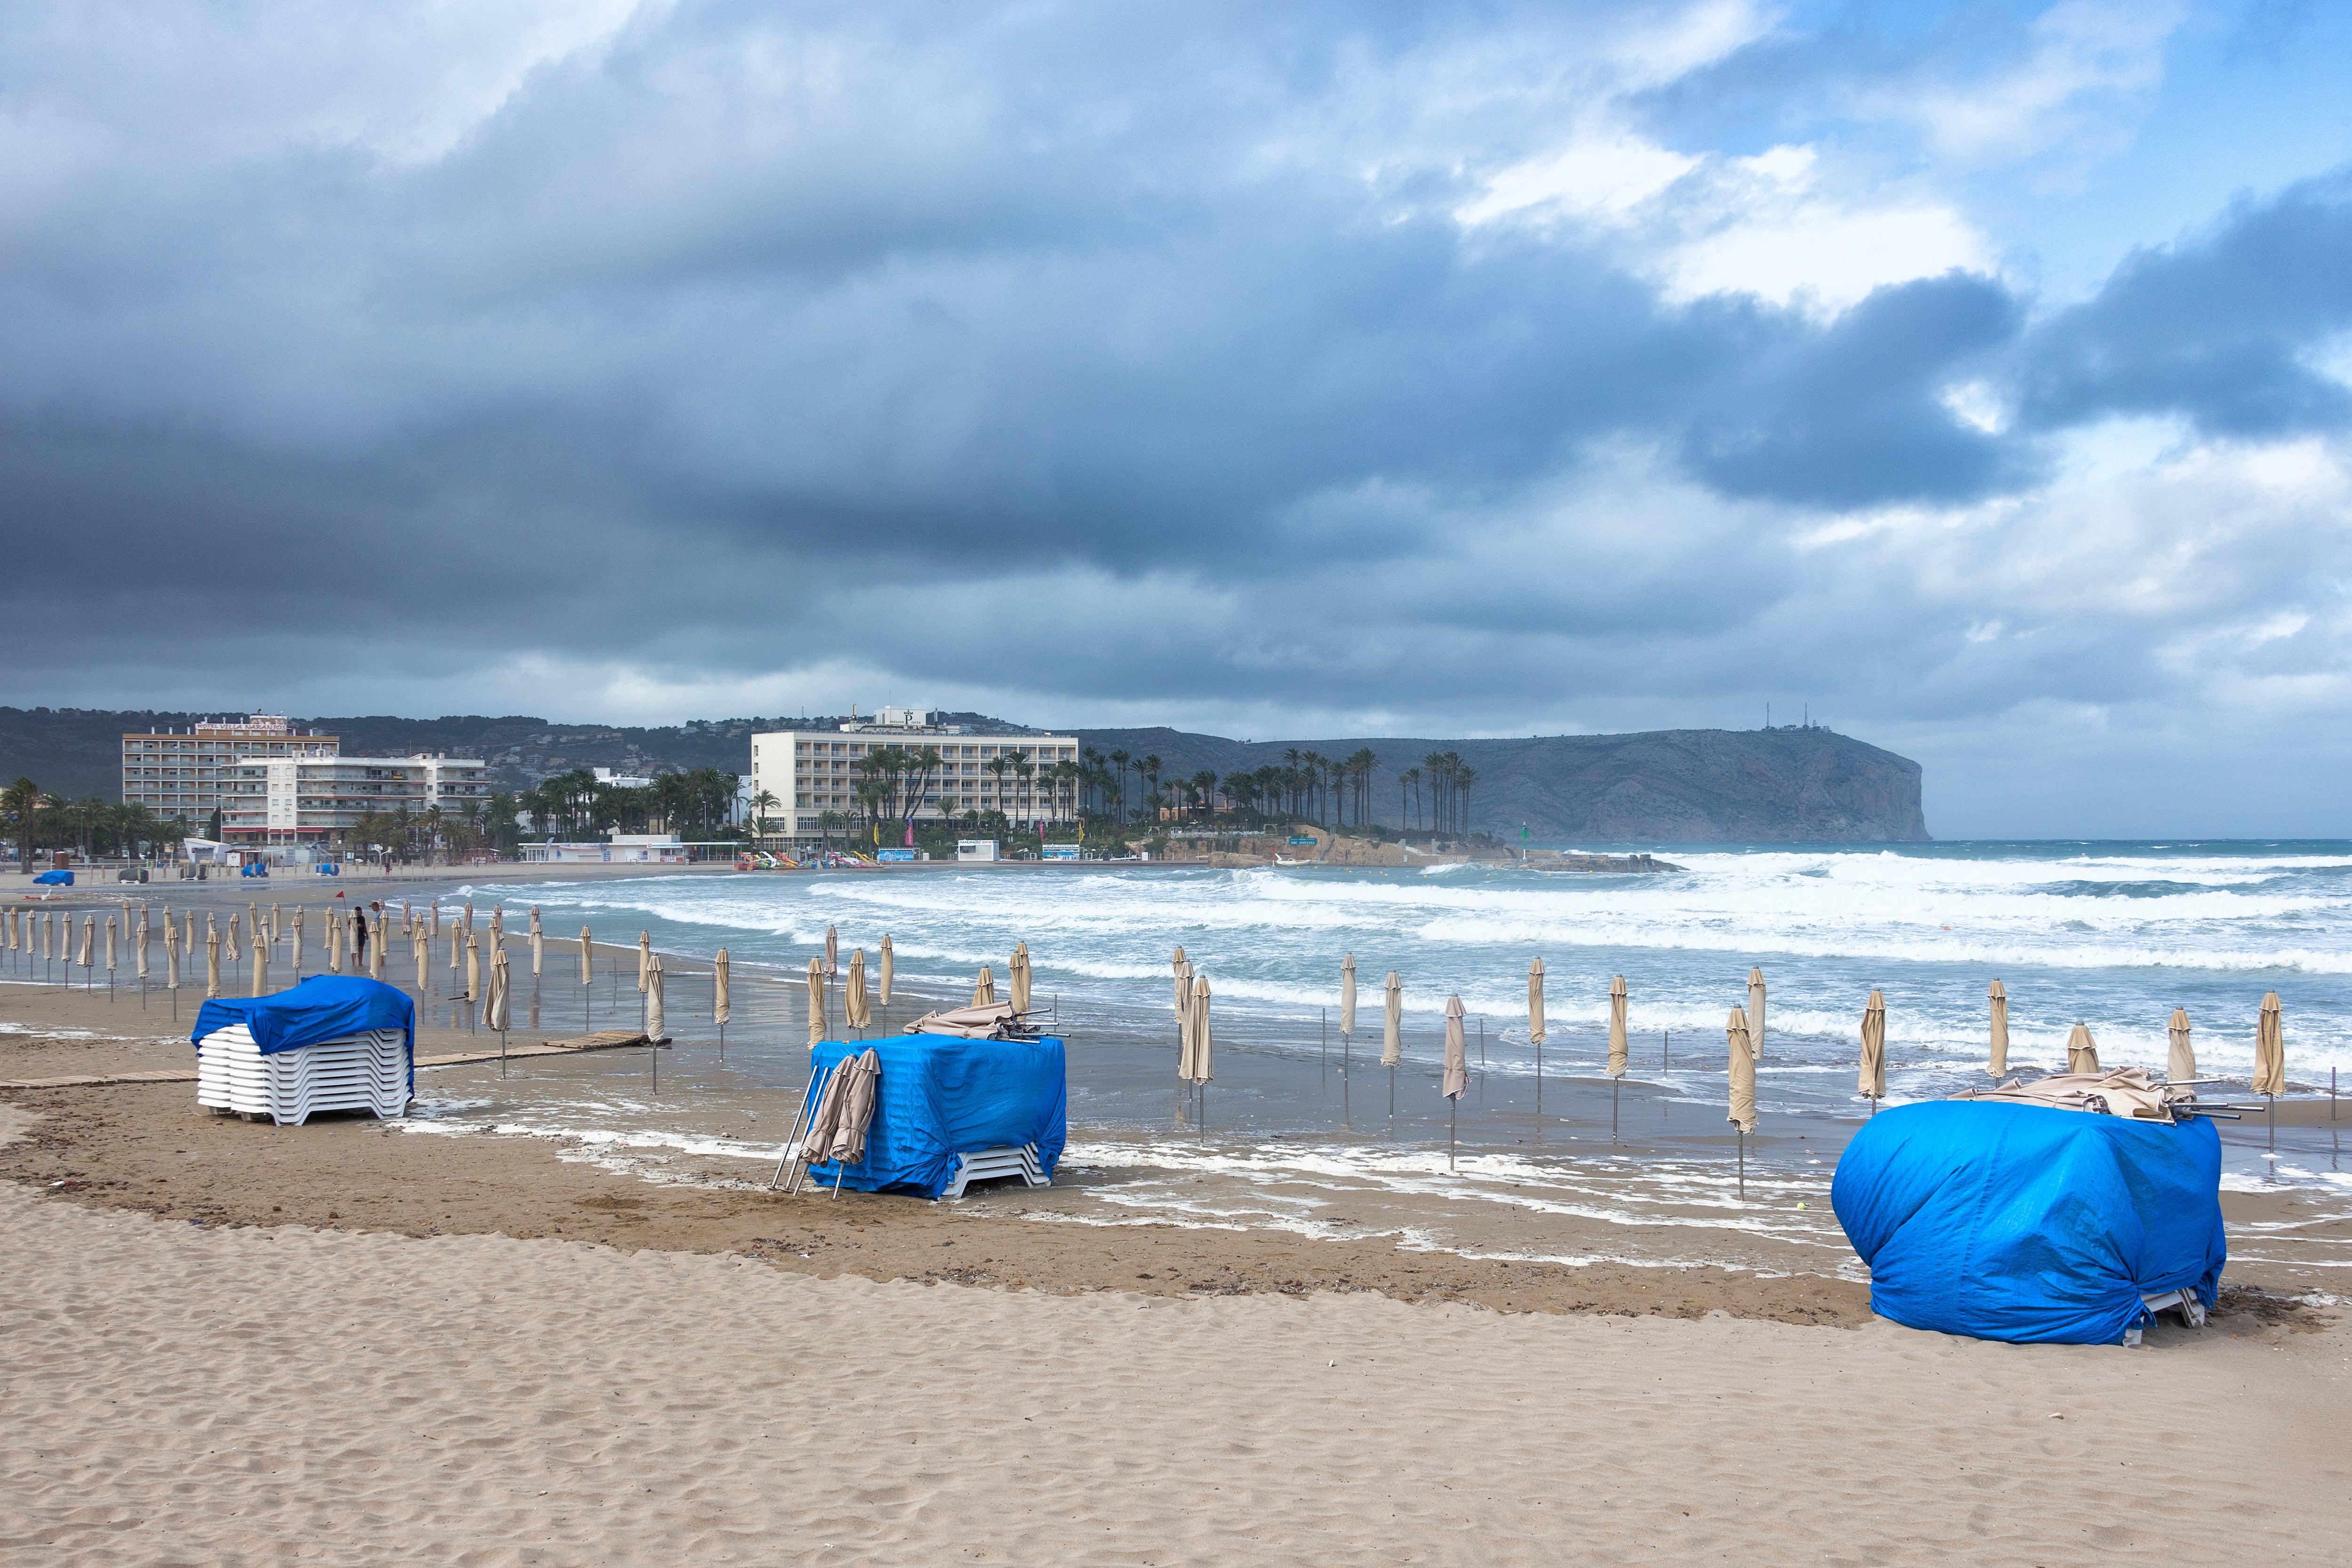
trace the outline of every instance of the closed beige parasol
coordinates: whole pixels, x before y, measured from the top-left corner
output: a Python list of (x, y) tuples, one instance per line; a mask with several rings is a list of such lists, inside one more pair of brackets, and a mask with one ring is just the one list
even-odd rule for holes
[(1755, 1083), (1756, 1065), (1748, 1015), (1742, 1007), (1731, 1008), (1727, 1024), (1728, 1056), (1728, 1119), (1743, 1134), (1754, 1130), (1756, 1120)]
[(1397, 972), (1391, 971), (1383, 983), (1383, 1033), (1382, 1065), (1393, 1068), (1402, 1058), (1402, 1039), (1401, 1035), (1402, 995), (1401, 977)]
[(887, 1009), (892, 1004), (894, 959), (891, 936), (886, 932), (879, 944), (877, 992), (878, 1003)]
[(1444, 1049), (1441, 1093), (1449, 1105), (1449, 1171), (1454, 1169), (1458, 1128), (1458, 1105), (1468, 1086), (1466, 1065), (1466, 1042), (1464, 1022), (1464, 1006), (1458, 994), (1450, 995), (1444, 1006)]
[(992, 969), (983, 964), (979, 972), (969, 1005), (978, 1006), (992, 1004), (997, 1001)]
[(1024, 942), (1018, 942), (1009, 961), (1008, 971), (1010, 999), (1016, 1013), (1024, 1015), (1031, 1010), (1032, 981), (1029, 954)]
[(2185, 1084), (2198, 1077), (2190, 1020), (2184, 1008), (2175, 1008), (2168, 1022), (2168, 1047), (2167, 1078), (2169, 1083)]
[(1344, 954), (1341, 966), (1339, 1029), (1344, 1040), (1351, 1037), (1356, 1029), (1357, 996), (1357, 967), (1353, 953)]
[(1752, 967), (1748, 981), (1748, 1003), (1746, 1010), (1748, 1043), (1752, 1060), (1761, 1062), (1766, 1026), (1767, 986), (1761, 967)]
[(2286, 1092), (2283, 1026), (2283, 1006), (2277, 992), (2265, 993), (2261, 1004), (2255, 1047), (2255, 1068), (2252, 1086), (2253, 1092), (2274, 1098)]
[(1861, 1028), (1861, 1052), (1857, 1091), (1871, 1100), (1874, 1115), (1876, 1101), (1885, 1097), (1885, 1000), (1881, 990), (1874, 988), (1869, 996)]
[(1203, 1085), (1213, 1079), (1213, 1039), (1211, 1023), (1211, 990), (1208, 977), (1203, 973), (1193, 974), (1178, 1077), (1188, 1082)]
[(2074, 1027), (2066, 1042), (2067, 1069), (2068, 1074), (2096, 1074), (2101, 1072), (2095, 1039), (2086, 1025), (2079, 1022)]
[(826, 1015), (825, 983), (821, 957), (813, 957), (809, 960), (806, 973), (806, 1012), (808, 1041), (812, 1047), (824, 1040), (827, 1032), (828, 1021)]
[(1990, 1013), (1989, 1073), (1997, 1079), (2006, 1073), (2009, 1044), (2008, 1023), (2008, 1001), (2003, 983), (1998, 977), (1990, 982), (1989, 993)]
[(1610, 991), (1610, 1017), (1607, 1075), (1621, 1079), (1629, 1070), (1629, 1046), (1627, 1033), (1628, 989), (1622, 974), (1612, 977)]
[(847, 1024), (853, 1028), (862, 1030), (871, 1026), (871, 1005), (868, 993), (866, 957), (863, 948), (853, 950), (847, 972), (845, 1000)]

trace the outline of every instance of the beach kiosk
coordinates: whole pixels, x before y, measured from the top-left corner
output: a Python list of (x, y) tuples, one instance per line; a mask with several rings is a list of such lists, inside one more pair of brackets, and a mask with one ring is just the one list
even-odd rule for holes
[(226, 1113), (268, 1117), (276, 1124), (298, 1125), (322, 1110), (366, 1110), (380, 1118), (404, 1117), (414, 1089), (414, 1004), (404, 993), (382, 983), (358, 976), (320, 975), (278, 994), (255, 998), (215, 998), (205, 1002), (191, 1037), (198, 1053), (198, 1103)]

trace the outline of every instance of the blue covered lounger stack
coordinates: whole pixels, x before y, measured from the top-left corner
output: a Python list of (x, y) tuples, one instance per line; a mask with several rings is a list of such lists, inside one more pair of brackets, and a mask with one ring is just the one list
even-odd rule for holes
[(2145, 1299), (2186, 1289), (2210, 1309), (2227, 1255), (2219, 1196), (2220, 1140), (2211, 1120), (2193, 1117), (2173, 1123), (2017, 1103), (1948, 1100), (1885, 1110), (1864, 1124), (1841, 1158), (1832, 1184), (1832, 1207), (1856, 1250), (1872, 1269), (1872, 1305), (1880, 1315), (1910, 1327), (2019, 1342), (2118, 1343), (2149, 1314)]
[(954, 1182), (961, 1156), (996, 1148), (1034, 1146), (1036, 1163), (1049, 1180), (1066, 1141), (1066, 1084), (1064, 1043), (1054, 1037), (1027, 1041), (900, 1035), (863, 1041), (822, 1043), (814, 1048), (812, 1079), (803, 1112), (814, 1107), (821, 1086), (844, 1059), (872, 1048), (881, 1066), (865, 1160), (844, 1168), (827, 1160), (811, 1165), (810, 1179), (822, 1186), (844, 1185), (853, 1190), (902, 1192), (937, 1198)]

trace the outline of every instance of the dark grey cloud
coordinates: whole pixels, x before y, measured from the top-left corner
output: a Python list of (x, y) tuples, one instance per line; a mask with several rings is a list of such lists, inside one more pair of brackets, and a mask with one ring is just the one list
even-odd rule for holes
[[(215, 703), (297, 682), (310, 709), (341, 710), (494, 682), (468, 704), (564, 713), (613, 703), (617, 684), (693, 694), (824, 666), (1089, 720), (1124, 704), (1303, 704), (1327, 712), (1745, 719), (1752, 693), (1841, 693), (1872, 711), (1969, 713), (2018, 688), (2129, 701), (2160, 683), (2147, 631), (2067, 616), (2042, 587), (1989, 583), (1980, 614), (1920, 576), (1917, 542), (1871, 542), (1890, 508), (2001, 514), (2045, 490), (2080, 435), (2118, 416), (2174, 416), (2224, 437), (2342, 429), (2346, 393), (2320, 356), (2347, 325), (2345, 175), (2242, 203), (2197, 235), (2134, 255), (2092, 299), (2055, 310), (1983, 272), (1916, 278), (1837, 310), (1738, 292), (1685, 300), (1636, 240), (1589, 226), (1456, 220), (1493, 169), (1545, 153), (1611, 92), (1603, 56), (1675, 9), (1080, 7), (684, 5), (652, 11), (450, 109), (441, 76), (352, 20), (306, 74), (303, 26), (281, 17), (249, 59), (238, 28), (197, 26), (165, 44), (0, 21), (16, 181), (0, 221), (0, 516), (13, 548), (0, 598), (20, 633), (15, 700)], [(1784, 134), (1812, 84), (2001, 67), (2025, 35), (1967, 10), (1908, 37), (1881, 12), (1757, 44), (1643, 99), (1650, 124), (1693, 135)], [(2333, 658), (2282, 633), (2265, 653), (2291, 678)], [(1853, 519), (1858, 542), (1805, 542)]]
[(2267, 202), (2242, 201), (2203, 232), (2173, 245), (2137, 251), (2125, 260), (2094, 300), (2062, 312), (2032, 332), (2021, 352), (2020, 413), (2035, 428), (2057, 427), (2115, 415), (2181, 415), (2207, 432), (2228, 437), (2264, 437), (2346, 427), (2352, 423), (2352, 389), (2310, 363), (2313, 352), (2352, 327), (2352, 173), (2342, 171), (2297, 184)]

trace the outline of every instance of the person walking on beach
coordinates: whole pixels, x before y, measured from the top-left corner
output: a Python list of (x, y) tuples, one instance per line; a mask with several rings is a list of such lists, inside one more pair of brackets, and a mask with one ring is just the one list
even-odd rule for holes
[[(356, 912), (357, 917), (352, 922), (352, 962), (354, 973), (366, 973), (366, 949), (369, 934), (368, 909), (363, 908)], [(369, 906), (380, 911), (381, 904)]]

